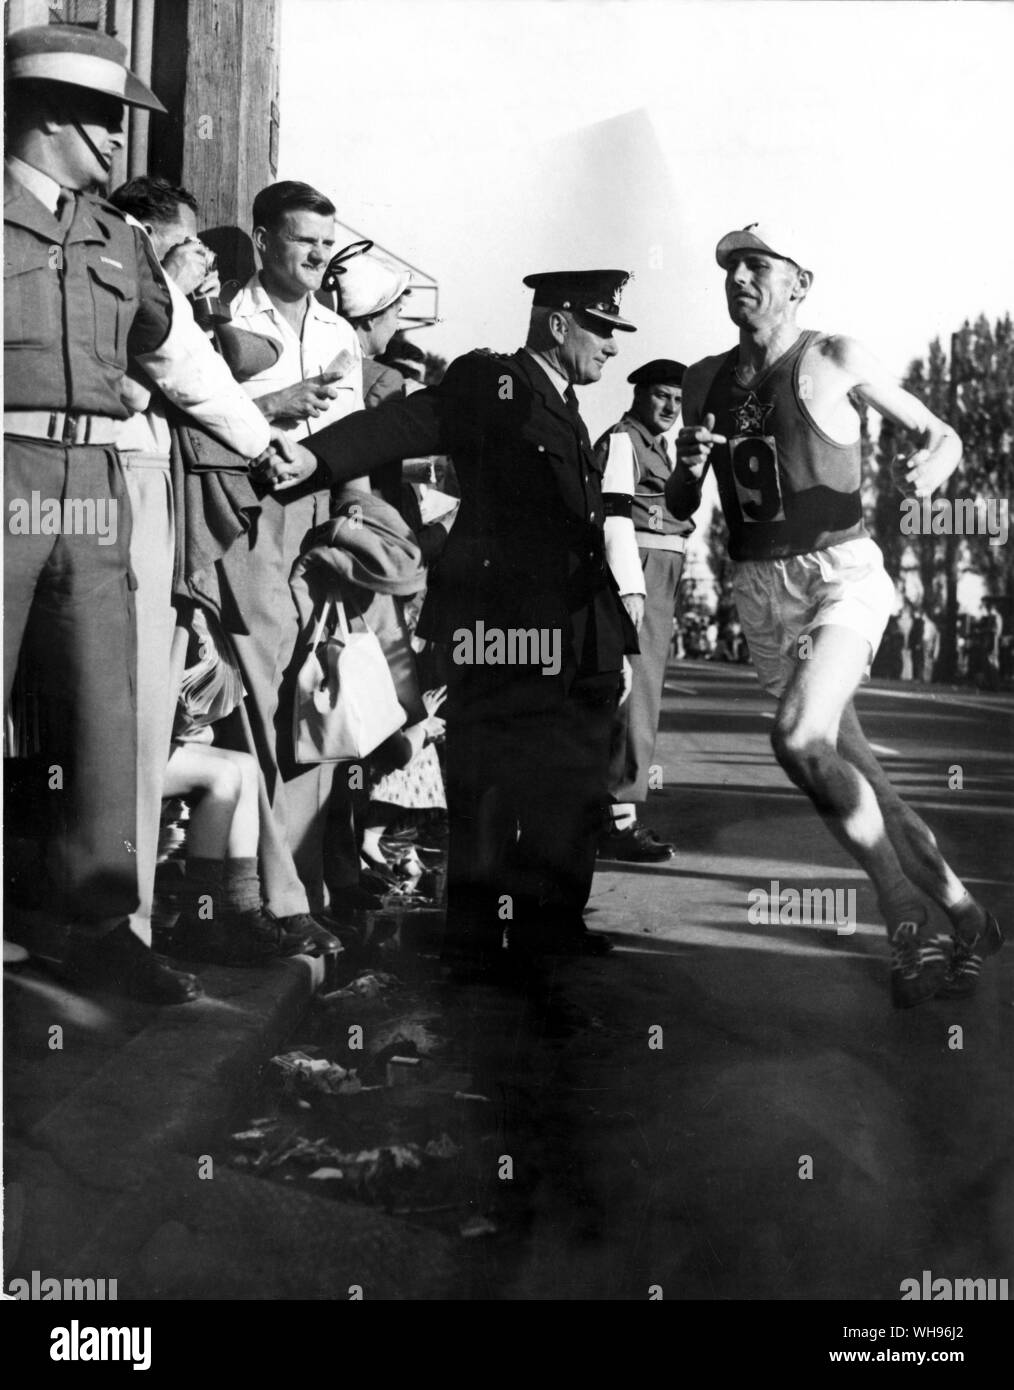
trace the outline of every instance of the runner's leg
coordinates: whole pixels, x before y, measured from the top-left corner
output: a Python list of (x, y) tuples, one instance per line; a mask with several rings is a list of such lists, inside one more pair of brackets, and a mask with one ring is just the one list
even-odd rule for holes
[(812, 632), (812, 654), (800, 660), (780, 701), (771, 741), (777, 759), (792, 781), (805, 791), (833, 835), (847, 849), (871, 878), (890, 931), (900, 921), (924, 915), (918, 891), (909, 879), (888, 834), (876, 792), (863, 771), (838, 751), (842, 717), (869, 661), (869, 644), (861, 635), (843, 626), (825, 625)]
[(966, 936), (975, 937), (985, 925), (986, 912), (971, 895), (943, 857), (931, 830), (912, 808), (905, 803), (874, 754), (860, 725), (854, 706), (850, 700), (843, 713), (839, 729), (838, 750), (845, 759), (859, 770), (873, 789), (882, 814), (885, 828), (906, 876), (945, 911), (956, 931)]

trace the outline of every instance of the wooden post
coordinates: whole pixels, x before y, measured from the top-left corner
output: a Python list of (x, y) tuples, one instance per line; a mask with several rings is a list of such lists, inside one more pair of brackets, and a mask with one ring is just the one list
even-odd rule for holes
[(247, 278), (256, 267), (249, 237), (252, 199), (258, 190), (275, 180), (277, 165), (280, 0), (259, 0), (253, 4), (237, 0), (155, 0), (153, 85), (171, 114), (151, 121), (149, 171), (183, 184), (197, 198), (202, 236), (218, 253), (222, 278)]
[[(155, 0), (133, 0), (130, 18), (130, 65), (139, 78), (148, 86), (152, 85), (154, 21)], [(136, 177), (147, 173), (151, 113), (136, 107), (130, 115), (127, 157), (127, 172), (129, 177)]]

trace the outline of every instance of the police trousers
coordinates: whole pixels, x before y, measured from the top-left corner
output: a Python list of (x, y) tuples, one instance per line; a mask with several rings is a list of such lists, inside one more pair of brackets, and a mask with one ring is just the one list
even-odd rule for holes
[(539, 667), (451, 666), (448, 680), (447, 719), (447, 794), (449, 829), (447, 924), (445, 950), (483, 955), (498, 949), (504, 928), (528, 935), (555, 924), (572, 925), (580, 916), (590, 895), (607, 781), (609, 738), (620, 685), (620, 672), (578, 676), (565, 667), (558, 675), (543, 675)]

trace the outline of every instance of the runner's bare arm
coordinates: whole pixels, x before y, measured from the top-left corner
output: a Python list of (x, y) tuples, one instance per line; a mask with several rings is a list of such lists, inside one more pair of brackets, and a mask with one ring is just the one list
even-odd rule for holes
[(962, 456), (962, 443), (955, 431), (931, 412), (913, 395), (904, 389), (872, 354), (856, 340), (841, 336), (826, 339), (825, 354), (845, 373), (847, 388), (880, 414), (918, 437), (920, 447), (907, 461), (906, 478), (917, 496), (928, 496), (943, 484), (959, 464)]
[(666, 506), (679, 521), (689, 519), (700, 507), (702, 482), (707, 469), (711, 447), (716, 442), (725, 442), (724, 436), (713, 434), (714, 418), (710, 414), (702, 418), (702, 411), (720, 359), (711, 357), (689, 367), (683, 381), (682, 415), (683, 423), (676, 440), (676, 464), (666, 484)]

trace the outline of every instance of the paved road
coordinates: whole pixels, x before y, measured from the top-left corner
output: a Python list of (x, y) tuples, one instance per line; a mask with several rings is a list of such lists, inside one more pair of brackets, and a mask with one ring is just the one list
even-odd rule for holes
[[(671, 863), (597, 874), (590, 922), (615, 933), (620, 945), (609, 959), (571, 962), (508, 989), (437, 984), (433, 956), (394, 960), (448, 1042), (449, 1085), (490, 1101), (458, 1105), (462, 1157), (428, 1231), (417, 1221), (230, 1170), (226, 1134), (260, 1110), (238, 1113), (259, 1063), (291, 1033), (310, 993), (304, 962), (278, 963), (266, 972), (210, 971), (203, 1003), (180, 1013), (75, 999), (32, 969), (17, 977), (8, 1054), (8, 1234), (26, 1271), (118, 1276), (123, 1298), (343, 1298), (350, 1284), (365, 1284), (370, 1299), (645, 1300), (659, 1289), (665, 1300), (898, 1300), (904, 1278), (1014, 1278), (1012, 1127), (1014, 946), (990, 966), (977, 999), (898, 1012), (889, 1006), (887, 950), (868, 887), (770, 758), (770, 712), (749, 670), (689, 662), (671, 667), (657, 756), (664, 775), (646, 818), (680, 846)], [(861, 716), (901, 786), (932, 822), (950, 858), (1011, 930), (1012, 701), (1002, 697), (881, 687), (860, 695)], [(750, 922), (750, 892), (769, 891), (779, 888), (855, 891), (856, 927)], [(346, 1022), (371, 1023), (358, 1003), (335, 1025), (332, 1056), (348, 1061)], [(496, 1232), (470, 1239), (458, 1232), (460, 1209), (489, 1217)], [(65, 1049), (51, 1053), (44, 1040), (54, 1019), (65, 1026)], [(197, 1156), (215, 1154), (215, 1183), (199, 1180)]]
[[(511, 1156), (524, 1231), (505, 1260), (475, 1262), (469, 1296), (530, 1299), (640, 1299), (657, 1285), (668, 1299), (898, 1299), (905, 1277), (1014, 1277), (1012, 1146), (1014, 947), (993, 963), (975, 1000), (894, 1011), (889, 1004), (886, 942), (869, 887), (770, 758), (770, 708), (748, 670), (688, 662), (671, 666), (657, 752), (665, 784), (651, 798), (649, 823), (680, 847), (669, 865), (603, 869), (596, 877), (591, 924), (616, 932), (622, 945), (608, 960), (566, 964), (535, 993), (456, 1000), (459, 1029), (469, 1030), (476, 1081), (499, 1096), (502, 1152)], [(1004, 697), (884, 686), (860, 693), (860, 716), (899, 785), (930, 821), (956, 868), (1011, 929), (1012, 702)], [(787, 888), (855, 889), (858, 921), (851, 935), (823, 925), (755, 925), (749, 921), (750, 890), (771, 890), (772, 879)], [(653, 1025), (661, 1028), (661, 1049), (649, 1046)]]

